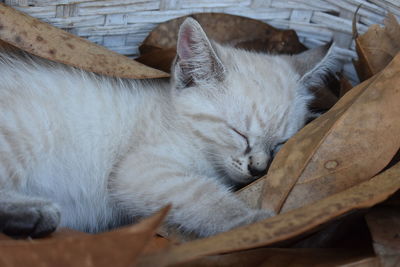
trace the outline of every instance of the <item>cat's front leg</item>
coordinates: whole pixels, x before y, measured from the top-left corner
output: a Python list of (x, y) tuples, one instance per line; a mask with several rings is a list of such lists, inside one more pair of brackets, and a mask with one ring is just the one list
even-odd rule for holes
[(204, 237), (227, 231), (234, 228), (245, 225), (270, 217), (272, 214), (262, 210), (255, 210), (250, 208), (224, 186), (216, 183), (212, 180), (205, 179), (198, 176), (190, 176), (186, 185), (181, 185), (188, 191), (171, 200), (172, 205), (178, 207), (172, 210), (171, 219), (172, 223), (181, 225), (184, 230), (190, 231)]
[(132, 165), (130, 169), (125, 167), (123, 171), (119, 173), (113, 181), (112, 186), (113, 195), (117, 202), (121, 204), (124, 211), (131, 217), (150, 215), (166, 204), (172, 204), (172, 208), (167, 219), (168, 224), (179, 225), (184, 231), (192, 232), (200, 236), (207, 236), (226, 231), (236, 227), (248, 224), (272, 216), (268, 212), (259, 210), (253, 210), (248, 207), (223, 185), (212, 179), (169, 168), (174, 165), (173, 164), (152, 168), (142, 168)]

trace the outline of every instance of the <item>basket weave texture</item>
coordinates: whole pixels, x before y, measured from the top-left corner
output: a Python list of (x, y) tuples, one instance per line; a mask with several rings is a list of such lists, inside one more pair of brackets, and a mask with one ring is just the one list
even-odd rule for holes
[(0, 0), (10, 6), (79, 36), (87, 38), (91, 41), (125, 55), (134, 56), (138, 54), (137, 48), (147, 35), (157, 24), (174, 18), (193, 13), (206, 12), (219, 12), (243, 16), (261, 20), (275, 27), (285, 29), (289, 28), (296, 30), (302, 42), (309, 47), (314, 47), (332, 40), (339, 46), (338, 52), (349, 63), (344, 66), (345, 74), (356, 83), (357, 79), (354, 70), (349, 61), (356, 56), (352, 34), (352, 20), (357, 7), (362, 5), (356, 18), (358, 32), (362, 33), (366, 31), (369, 25), (377, 23), (381, 25), (388, 10), (400, 19), (400, 0), (219, 0), (106, 0), (102, 1), (50, 0)]

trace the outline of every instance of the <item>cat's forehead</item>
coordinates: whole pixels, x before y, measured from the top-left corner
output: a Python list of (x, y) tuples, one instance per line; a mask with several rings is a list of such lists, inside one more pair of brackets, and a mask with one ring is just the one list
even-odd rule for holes
[(230, 88), (232, 94), (246, 94), (252, 97), (252, 93), (258, 99), (265, 97), (269, 97), (278, 101), (284, 98), (292, 98), (301, 76), (296, 71), (294, 67), (286, 57), (251, 52), (227, 47), (220, 47), (218, 49), (218, 53), (225, 67), (226, 73), (225, 85)]
[(265, 134), (267, 129), (273, 131), (280, 127), (273, 125), (278, 123), (283, 125), (289, 114), (297, 97), (298, 88), (299, 75), (285, 58), (255, 53), (222, 47), (223, 53), (220, 48), (218, 52), (226, 69), (225, 78), (223, 82), (226, 89), (224, 97), (219, 98), (219, 106), (226, 119), (232, 124), (243, 130), (248, 130), (255, 133), (259, 132)]
[(255, 104), (258, 107), (265, 107), (275, 108), (288, 105), (296, 98), (298, 89), (300, 76), (285, 58), (274, 56), (253, 53), (245, 51), (226, 49), (225, 53), (221, 53), (221, 59), (226, 68), (225, 78), (222, 82), (227, 90), (227, 97), (232, 97), (238, 105), (246, 105), (250, 111)]

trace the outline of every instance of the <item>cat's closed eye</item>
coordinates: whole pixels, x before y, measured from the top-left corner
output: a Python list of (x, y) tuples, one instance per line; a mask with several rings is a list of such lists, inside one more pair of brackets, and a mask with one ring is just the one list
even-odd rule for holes
[(244, 134), (235, 128), (232, 127), (231, 129), (237, 134), (243, 138), (245, 140), (246, 144), (246, 149), (244, 153), (246, 154), (250, 152), (251, 150), (251, 149), (248, 137)]

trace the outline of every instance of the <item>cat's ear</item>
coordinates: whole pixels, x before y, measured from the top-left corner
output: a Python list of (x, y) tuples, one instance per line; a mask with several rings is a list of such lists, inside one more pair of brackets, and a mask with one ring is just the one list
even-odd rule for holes
[(322, 86), (327, 80), (327, 76), (334, 75), (340, 70), (341, 66), (340, 62), (334, 50), (334, 46), (331, 42), (329, 44), (308, 50), (302, 53), (292, 56), (292, 61), (295, 67), (296, 71), (300, 74), (301, 78), (300, 82), (307, 88)]
[(224, 76), (224, 68), (213, 47), (199, 23), (195, 20), (191, 18), (187, 18), (180, 27), (177, 44), (177, 55), (172, 68), (172, 74), (178, 88), (183, 88), (192, 86), (205, 81), (210, 81), (210, 79), (222, 80)]

